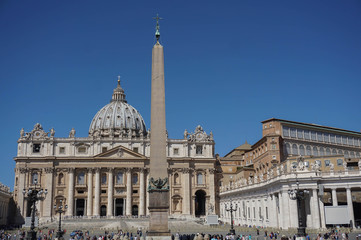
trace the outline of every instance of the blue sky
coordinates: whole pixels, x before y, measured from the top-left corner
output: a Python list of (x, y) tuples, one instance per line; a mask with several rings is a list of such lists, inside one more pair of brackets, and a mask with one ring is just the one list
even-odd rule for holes
[(40, 122), (46, 131), (54, 127), (57, 137), (67, 137), (71, 128), (75, 128), (79, 137), (86, 137), (92, 119), (98, 110), (109, 102), (119, 74), (122, 79), (122, 86), (125, 90), (128, 103), (140, 111), (149, 129), (150, 125), (151, 49), (154, 43), (155, 21), (151, 18), (158, 14), (165, 19), (161, 21), (161, 39), (165, 52), (165, 66), (167, 129), (171, 138), (182, 138), (184, 130), (193, 131), (199, 123), (207, 133), (213, 131), (216, 143), (216, 152), (222, 156), (246, 141), (254, 143), (261, 138), (261, 121), (272, 117), (317, 124), (357, 131), (361, 130), (361, 99), (360, 95), (361, 59), (361, 1), (355, 1), (198, 1), (51, 1), (47, 0), (29, 1), (1, 0), (0, 5), (0, 105), (1, 113), (0, 124), (2, 128), (0, 140), (1, 159), (0, 182), (13, 187), (16, 150), (20, 128), (31, 131), (35, 123)]

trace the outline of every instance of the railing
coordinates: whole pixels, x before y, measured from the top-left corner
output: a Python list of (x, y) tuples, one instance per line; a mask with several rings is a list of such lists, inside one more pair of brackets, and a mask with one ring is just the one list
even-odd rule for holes
[(300, 179), (304, 179), (308, 178), (312, 176), (323, 177), (328, 177), (351, 176), (361, 176), (361, 170), (356, 170), (334, 171), (316, 171), (302, 170), (304, 171), (298, 170), (292, 170), (282, 173), (278, 174), (277, 172), (272, 174), (265, 179), (261, 179), (257, 181), (244, 179), (239, 180), (229, 185), (221, 186), (220, 189), (220, 193), (225, 192), (233, 190), (245, 188), (251, 186), (267, 184), (280, 179), (296, 177)]

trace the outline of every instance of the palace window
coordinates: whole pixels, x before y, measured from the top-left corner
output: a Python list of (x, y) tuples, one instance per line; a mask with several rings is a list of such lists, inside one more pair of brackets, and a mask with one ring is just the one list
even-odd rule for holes
[(337, 166), (342, 166), (343, 164), (343, 159), (337, 159)]
[(204, 184), (203, 181), (203, 174), (202, 173), (198, 173), (197, 176), (197, 184), (200, 185), (200, 184)]
[(107, 151), (107, 147), (102, 147), (102, 153), (103, 153)]
[(101, 184), (104, 185), (107, 183), (107, 176), (104, 172), (101, 176)]
[(39, 153), (40, 152), (41, 144), (33, 144), (33, 153)]
[(35, 184), (39, 183), (39, 176), (37, 172), (33, 172), (35, 173), (32, 173), (32, 184)]
[(133, 150), (134, 152), (138, 153), (139, 152), (139, 148), (138, 147), (134, 147)]
[(132, 183), (134, 184), (138, 184), (138, 174), (137, 173), (133, 173), (132, 178)]
[(118, 172), (116, 176), (116, 183), (119, 184), (123, 184), (123, 172)]
[(59, 154), (65, 154), (65, 147), (60, 147), (59, 150)]
[(80, 172), (79, 174), (78, 172), (77, 179), (77, 183), (80, 185), (84, 185), (85, 183), (85, 173), (84, 172)]
[(310, 146), (306, 146), (306, 155), (310, 156), (311, 155), (312, 155), (311, 151), (311, 147)]
[(202, 153), (202, 149), (203, 149), (201, 145), (197, 145), (196, 148), (196, 153), (197, 155), (201, 155)]
[(330, 166), (330, 160), (325, 160), (325, 165), (326, 167)]
[(62, 185), (64, 183), (63, 180), (64, 182), (64, 177), (63, 173), (59, 173), (58, 178), (58, 185)]
[(313, 131), (311, 133), (311, 140), (316, 141), (316, 133), (317, 132)]
[(318, 155), (318, 151), (317, 147), (313, 147), (313, 154), (314, 156), (318, 156), (319, 154)]
[(295, 128), (291, 128), (290, 130), (290, 134), (292, 138), (296, 138), (296, 129)]
[(317, 140), (321, 142), (323, 142), (323, 134), (321, 132), (317, 132)]
[(86, 147), (85, 146), (82, 146), (78, 147), (78, 153), (86, 153)]
[(285, 137), (289, 137), (289, 128), (285, 126), (283, 126), (283, 136)]
[(305, 130), (304, 133), (304, 138), (308, 140), (310, 139), (310, 134), (309, 130)]
[(175, 155), (179, 155), (179, 149), (178, 148), (174, 148), (173, 151), (174, 156)]

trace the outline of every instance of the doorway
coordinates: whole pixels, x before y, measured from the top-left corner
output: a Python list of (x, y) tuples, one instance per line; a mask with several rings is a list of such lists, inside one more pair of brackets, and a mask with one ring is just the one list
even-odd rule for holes
[(195, 194), (195, 216), (197, 217), (206, 215), (205, 202), (206, 204), (206, 195), (205, 191), (201, 190), (197, 190)]

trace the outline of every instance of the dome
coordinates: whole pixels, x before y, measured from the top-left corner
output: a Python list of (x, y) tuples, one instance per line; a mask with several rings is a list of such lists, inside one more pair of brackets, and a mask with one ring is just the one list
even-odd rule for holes
[(143, 119), (139, 112), (135, 108), (128, 104), (125, 98), (124, 90), (120, 87), (120, 81), (118, 78), (118, 85), (116, 89), (114, 89), (113, 95), (110, 103), (106, 105), (97, 112), (92, 121), (89, 128), (89, 136), (102, 137), (111, 137), (111, 136), (123, 138), (141, 137), (147, 134), (145, 124)]

